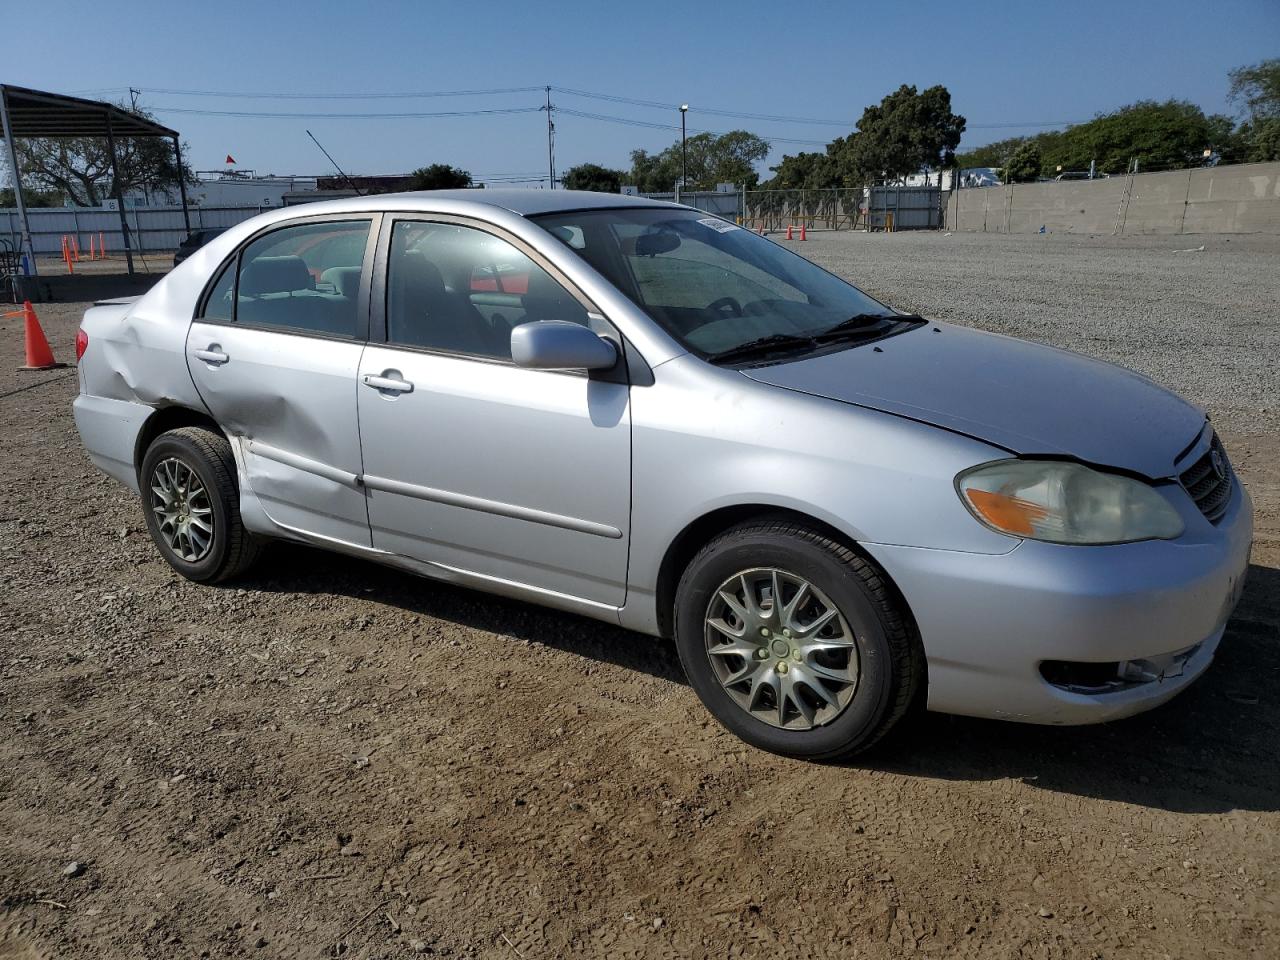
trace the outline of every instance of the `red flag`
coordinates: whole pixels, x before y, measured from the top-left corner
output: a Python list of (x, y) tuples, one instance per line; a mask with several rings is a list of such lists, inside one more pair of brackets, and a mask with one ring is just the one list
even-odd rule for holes
[(230, 154), (226, 155), (225, 164), (235, 164), (236, 162), (234, 158)]

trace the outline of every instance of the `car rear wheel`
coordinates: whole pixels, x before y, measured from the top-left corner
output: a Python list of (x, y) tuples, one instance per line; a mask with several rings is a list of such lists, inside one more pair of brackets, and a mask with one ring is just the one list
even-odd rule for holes
[(260, 544), (244, 527), (240, 515), (235, 463), (229, 442), (220, 434), (205, 427), (185, 427), (163, 433), (151, 444), (142, 462), (139, 478), (148, 529), (162, 556), (178, 573), (195, 582), (210, 583), (231, 579), (246, 571), (258, 555)]
[(677, 649), (694, 691), (722, 724), (749, 743), (776, 753), (817, 760), (832, 759), (863, 751), (886, 735), (907, 712), (924, 677), (924, 657), (910, 617), (876, 568), (844, 545), (802, 525), (787, 521), (761, 521), (738, 526), (713, 539), (688, 565), (677, 590), (675, 618)]

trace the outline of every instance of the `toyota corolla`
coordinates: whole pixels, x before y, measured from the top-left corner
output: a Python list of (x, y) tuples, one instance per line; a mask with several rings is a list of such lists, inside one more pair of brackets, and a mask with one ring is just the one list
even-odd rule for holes
[(243, 576), (267, 540), (296, 541), (673, 638), (693, 690), (726, 728), (766, 750), (820, 760), (856, 752), (881, 738), (917, 703), (939, 711), (1048, 724), (1101, 722), (1157, 706), (1185, 688), (1209, 667), (1247, 570), (1253, 509), (1205, 412), (1136, 373), (1059, 350), (898, 312), (765, 237), (689, 207), (589, 192), (479, 190), (355, 198), (266, 213), (214, 237), (140, 299), (95, 305), (82, 320), (76, 423), (91, 459), (136, 492), (158, 551), (181, 576), (206, 584)]

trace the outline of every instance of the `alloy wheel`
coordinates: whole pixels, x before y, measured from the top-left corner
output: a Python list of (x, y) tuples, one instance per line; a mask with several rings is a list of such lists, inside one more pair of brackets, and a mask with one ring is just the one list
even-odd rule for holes
[(806, 579), (779, 568), (756, 568), (739, 573), (725, 581), (713, 595), (705, 616), (705, 639), (707, 656), (723, 689), (740, 708), (771, 726), (791, 730), (807, 730), (831, 722), (850, 704), (856, 691), (859, 673), (856, 640), (850, 625), (832, 600)]
[(155, 515), (160, 536), (172, 551), (182, 560), (192, 563), (202, 560), (210, 551), (214, 537), (214, 519), (212, 506), (207, 490), (197, 473), (179, 458), (169, 457), (158, 462), (153, 470), (151, 480), (151, 507)]

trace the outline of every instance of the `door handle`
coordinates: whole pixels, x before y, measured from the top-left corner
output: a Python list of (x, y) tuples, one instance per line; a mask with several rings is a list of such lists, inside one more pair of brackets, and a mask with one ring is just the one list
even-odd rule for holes
[(388, 370), (382, 375), (363, 375), (362, 381), (365, 385), (386, 393), (411, 393), (414, 388), (413, 384), (400, 378), (400, 371)]
[(227, 363), (230, 359), (228, 355), (222, 352), (219, 344), (214, 343), (209, 345), (207, 349), (197, 349), (193, 351), (194, 356), (203, 361), (211, 365), (218, 366)]

